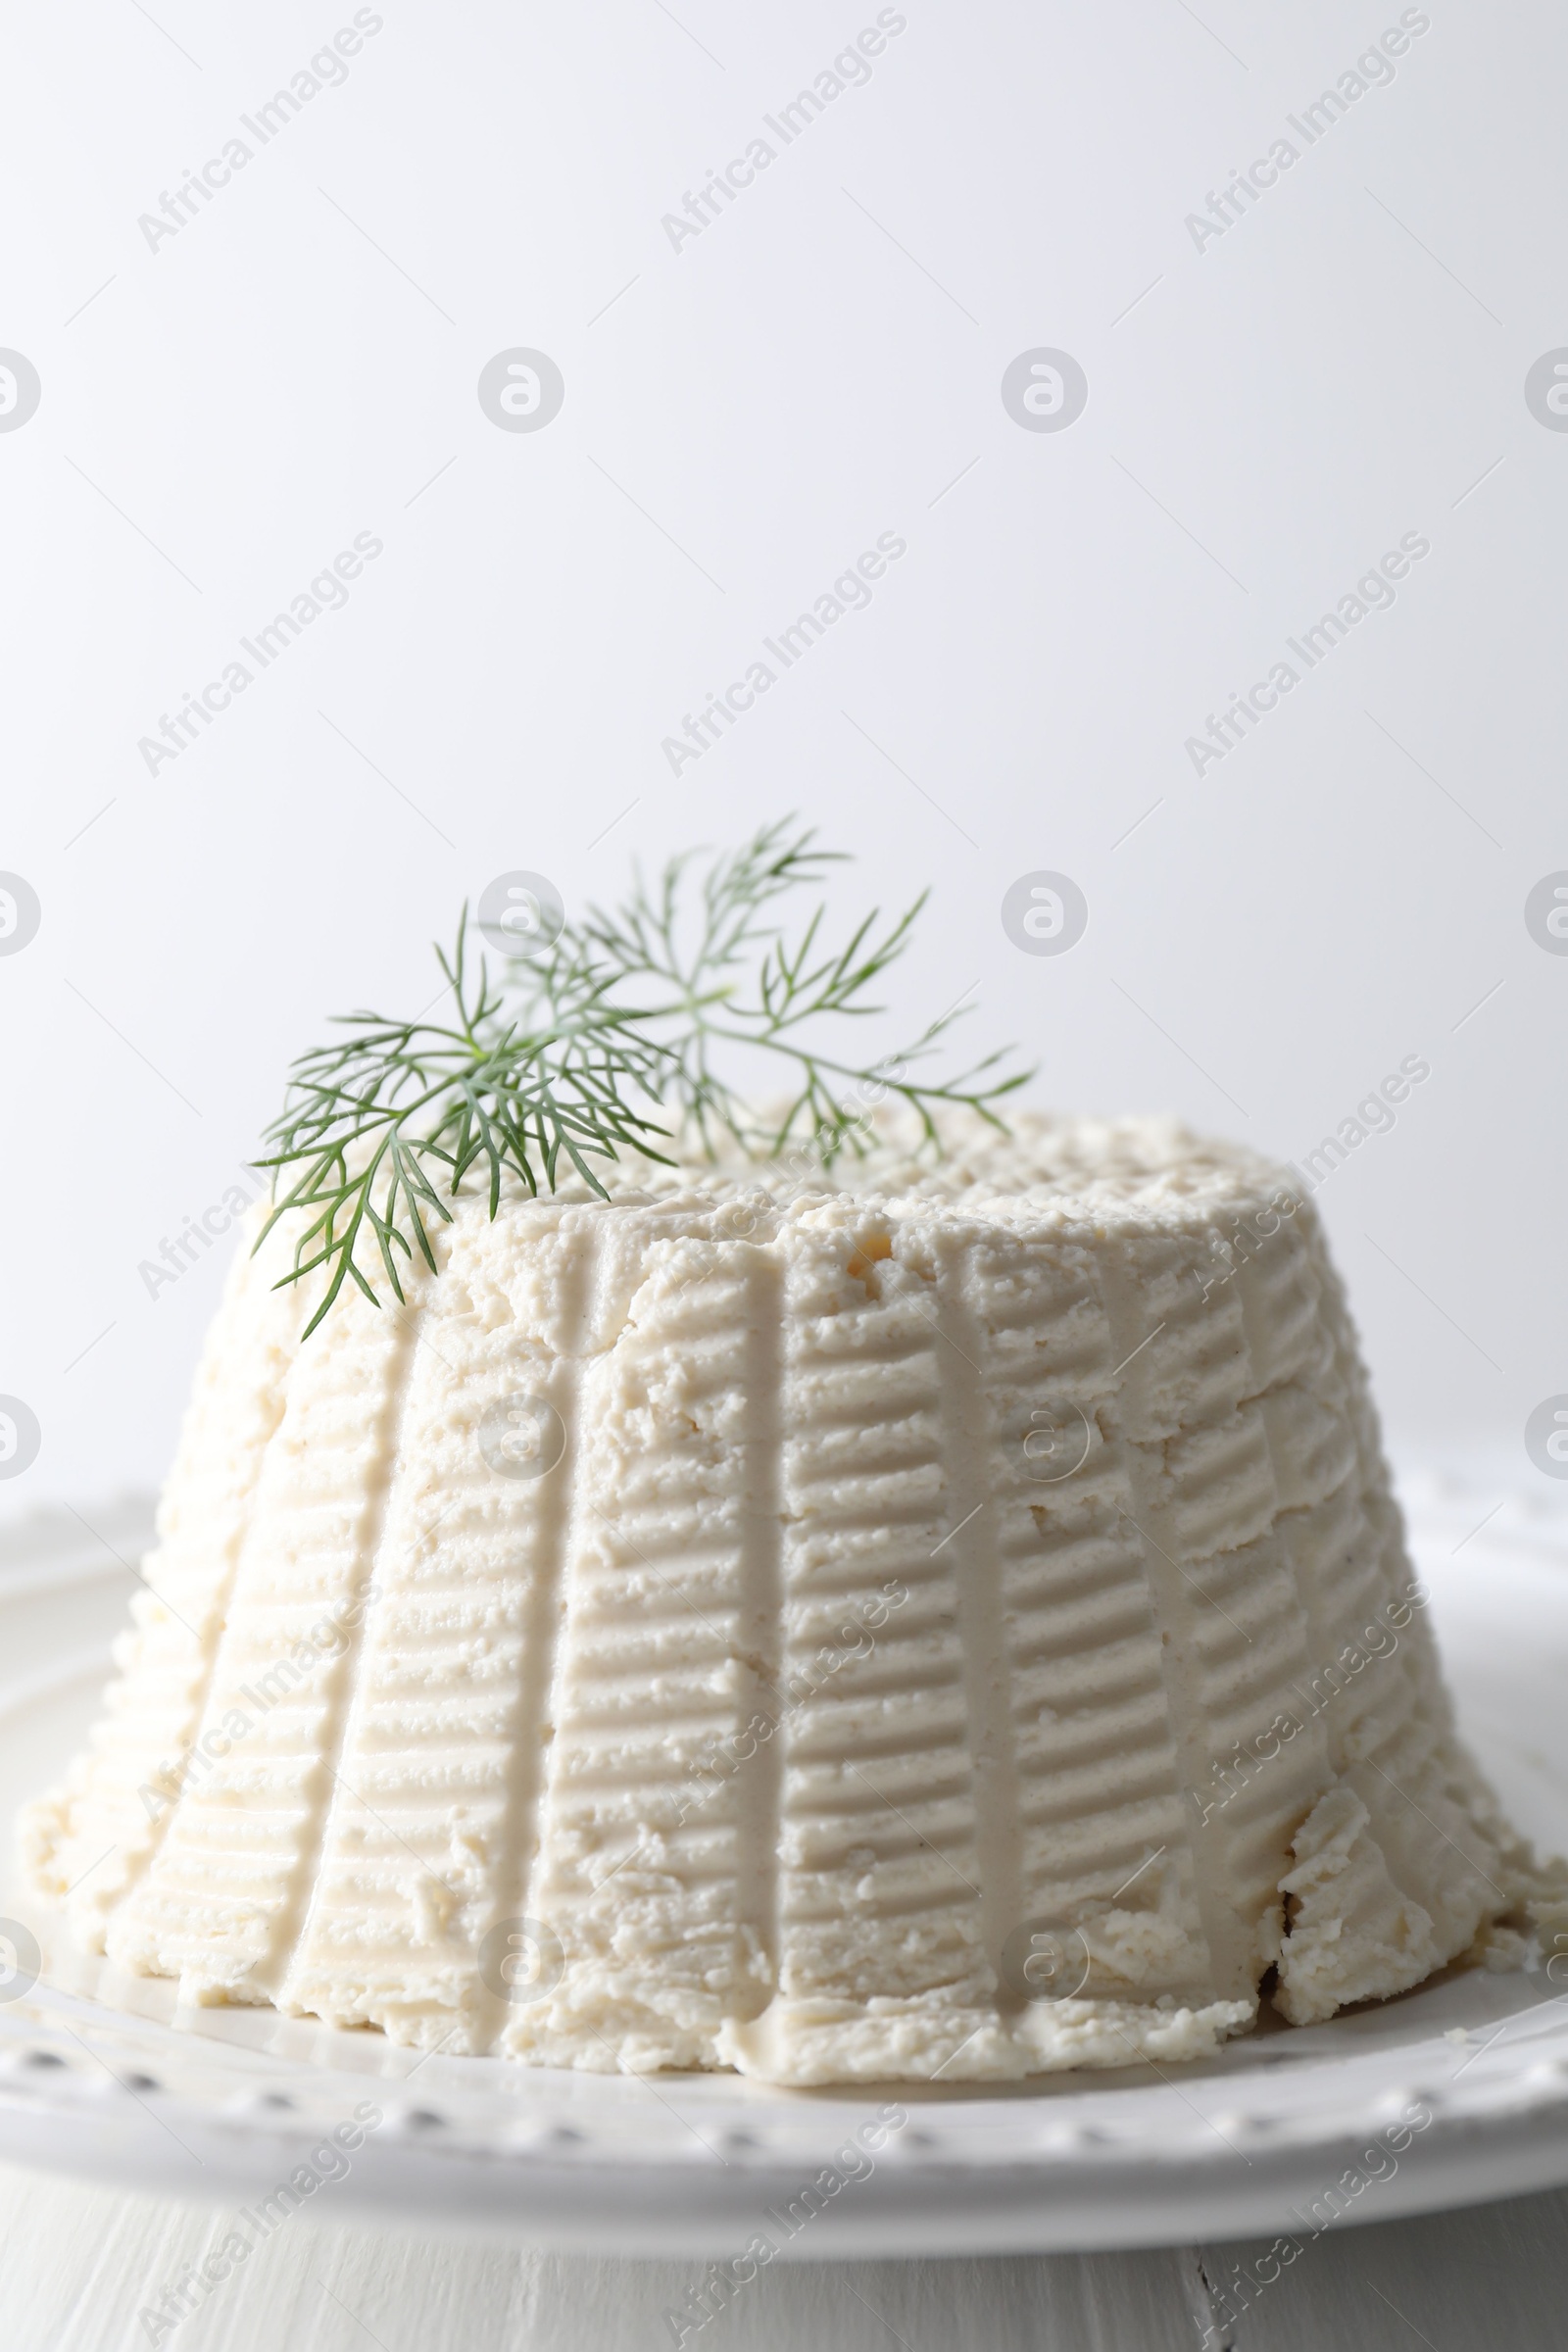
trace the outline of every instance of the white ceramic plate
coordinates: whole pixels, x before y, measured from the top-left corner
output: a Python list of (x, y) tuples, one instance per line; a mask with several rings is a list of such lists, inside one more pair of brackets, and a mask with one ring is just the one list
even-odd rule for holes
[[(798, 2093), (728, 2077), (600, 2077), (397, 2051), (372, 2033), (345, 2034), (255, 2010), (176, 2012), (167, 1984), (125, 1980), (57, 1948), (33, 1917), (45, 1953), (40, 1983), (0, 2004), (0, 2155), (140, 2188), (258, 2207), (367, 2099), (384, 2117), (350, 2158), (329, 2155), (310, 2208), (347, 2219), (355, 2211), (600, 2252), (736, 2256), (760, 2233), (785, 2255), (829, 2256), (1092, 2248), (1288, 2232), (1299, 2240), (1334, 2221), (1377, 2219), (1568, 2182), (1568, 1988), (1537, 1975), (1450, 1974), (1401, 1998), (1304, 2031), (1268, 2026), (1212, 2061), (1160, 2072), (1146, 2066), (978, 2094), (960, 2086)], [(1545, 1848), (1568, 1850), (1568, 1493), (1476, 1464), (1407, 1483), (1412, 1531), (1464, 1726), (1516, 1823)], [(91, 1720), (145, 1528), (145, 1512), (123, 1506), (14, 1528), (0, 1548), (0, 1816), (55, 1779)], [(834, 2157), (893, 2103), (908, 2116), (876, 2151)], [(14, 1893), (0, 1907), (27, 1918)]]

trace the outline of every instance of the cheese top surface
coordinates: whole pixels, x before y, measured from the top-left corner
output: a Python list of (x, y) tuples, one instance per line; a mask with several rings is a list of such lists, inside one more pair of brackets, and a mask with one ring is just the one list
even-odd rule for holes
[(1015, 1120), (1010, 1138), (956, 1119), (935, 1165), (911, 1156), (894, 1121), (865, 1161), (624, 1171), (611, 1198), (462, 1195), (400, 1308), (346, 1295), (304, 1344), (312, 1285), (278, 1290), (288, 1237), (237, 1260), (204, 1360), (104, 1720), (64, 1790), (31, 1809), (24, 1834), (33, 1881), (126, 1970), (178, 1977), (194, 2000), (266, 2001), (414, 2043), (593, 2068), (731, 2066), (778, 2082), (988, 2078), (1202, 2055), (1253, 2020), (1264, 1976), (1293, 2023), (1406, 1987), (1482, 1941), (1506, 1956), (1550, 1887), (1507, 1830), (1458, 1740), (1392, 1499), (1352, 1332), (1314, 1212), (1267, 1163), (1161, 1121)]

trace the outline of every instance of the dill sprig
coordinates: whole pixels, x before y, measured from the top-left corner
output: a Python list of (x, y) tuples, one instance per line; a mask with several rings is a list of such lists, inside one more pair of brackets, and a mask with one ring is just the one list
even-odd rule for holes
[[(774, 917), (775, 903), (802, 886), (821, 885), (847, 855), (815, 848), (815, 833), (787, 818), (761, 830), (746, 847), (715, 859), (702, 877), (694, 914), (688, 917), (689, 873), (696, 852), (669, 860), (653, 890), (636, 871), (631, 896), (614, 914), (591, 908), (581, 925), (562, 935), (587, 963), (611, 968), (646, 1014), (664, 1051), (658, 1098), (711, 1159), (724, 1133), (752, 1156), (771, 1157), (798, 1141), (827, 1166), (846, 1149), (866, 1150), (865, 1102), (893, 1095), (916, 1113), (923, 1141), (939, 1149), (935, 1110), (961, 1104), (1002, 1125), (992, 1106), (1033, 1074), (1024, 1068), (1001, 1076), (1005, 1051), (998, 1051), (942, 1084), (923, 1084), (907, 1073), (935, 1051), (966, 1007), (951, 1007), (906, 1047), (869, 1066), (832, 1056), (808, 1040), (808, 1026), (826, 1014), (864, 1018), (887, 1010), (868, 994), (906, 952), (928, 891), (887, 927), (874, 907), (837, 950), (824, 944), (825, 906), (819, 902), (792, 941)], [(793, 1084), (778, 1112), (760, 1119), (723, 1071), (727, 1049), (759, 1050), (790, 1064)], [(520, 961), (513, 967), (515, 984), (526, 991), (535, 966)]]
[[(941, 1083), (923, 1083), (915, 1068), (939, 1049), (962, 1008), (947, 1010), (903, 1050), (868, 1065), (825, 1054), (809, 1029), (829, 1016), (863, 1018), (884, 1011), (869, 994), (906, 952), (927, 893), (887, 925), (873, 908), (838, 948), (827, 943), (822, 903), (792, 937), (779, 922), (777, 902), (802, 887), (820, 885), (844, 856), (814, 847), (814, 832), (783, 819), (709, 865), (693, 898), (690, 854), (671, 860), (652, 888), (637, 873), (629, 899), (613, 913), (593, 908), (535, 958), (511, 960), (496, 983), (482, 956), (471, 971), (466, 907), (452, 956), (436, 951), (455, 1017), (445, 1023), (358, 1012), (339, 1019), (348, 1034), (296, 1059), (282, 1112), (267, 1131), (274, 1200), (261, 1241), (286, 1213), (307, 1212), (284, 1284), (326, 1269), (324, 1293), (306, 1330), (314, 1331), (349, 1280), (374, 1303), (377, 1264), (398, 1300), (416, 1250), (434, 1271), (429, 1220), (452, 1221), (447, 1202), (478, 1169), (495, 1216), (508, 1169), (533, 1193), (557, 1187), (563, 1156), (594, 1193), (608, 1191), (594, 1165), (628, 1152), (669, 1164), (663, 1145), (695, 1144), (715, 1159), (726, 1138), (749, 1157), (772, 1157), (794, 1145), (827, 1167), (844, 1150), (866, 1151), (869, 1105), (890, 1095), (914, 1112), (923, 1145), (940, 1150), (937, 1111), (960, 1105), (1003, 1127), (996, 1105), (1031, 1076), (997, 1051)], [(751, 1108), (723, 1066), (742, 1049), (782, 1060), (791, 1072), (787, 1096), (765, 1119)]]

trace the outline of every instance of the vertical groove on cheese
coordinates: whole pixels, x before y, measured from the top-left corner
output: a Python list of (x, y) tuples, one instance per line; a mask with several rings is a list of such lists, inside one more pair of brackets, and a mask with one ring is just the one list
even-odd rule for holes
[[(341, 1472), (353, 1459), (353, 1439), (320, 1461), (316, 1436), (337, 1436), (334, 1419), (322, 1430), (319, 1408), (301, 1417), (315, 1424), (310, 1441), (319, 1483), (312, 1499), (324, 1521), (317, 1544), (295, 1555), (297, 1620), (287, 1630), (326, 1658), (306, 1667), (315, 1693), (301, 1708), (298, 1779), (286, 1766), (281, 1777), (302, 1808), (267, 1959), (256, 1971), (256, 1984), (284, 2007), (280, 1993), (316, 1894), (329, 1827), (345, 1792), (358, 1809), (367, 1803), (358, 1791), (344, 1791), (339, 1768), (360, 1690), (367, 1606), (374, 1600), (413, 1396), (412, 1376), (425, 1334), (424, 1276), (405, 1278), (406, 1304), (385, 1317), (380, 1330), (365, 1330), (355, 1368), (367, 1461), (346, 1496)], [(335, 1649), (328, 1628), (340, 1629), (341, 1648)]]
[[(195, 1749), (220, 1635), (263, 1460), (281, 1418), (285, 1384), (301, 1320), (301, 1295), (272, 1291), (275, 1269), (251, 1255), (260, 1218), (252, 1214), (204, 1350), (158, 1521), (158, 1542), (143, 1565), (144, 1589), (131, 1599), (132, 1627), (118, 1642), (116, 1702), (47, 1820), (49, 1845), (35, 1854), (56, 1896), (66, 1901), (74, 1933), (88, 1946), (101, 1949), (107, 1921), (141, 1879), (163, 1839), (186, 1778), (207, 1768)], [(318, 1292), (302, 1285), (313, 1310)]]
[[(530, 1386), (560, 1417), (558, 1468), (526, 1483), (526, 1498), (514, 1506), (529, 1525), (529, 1544), (514, 1557), (523, 1572), (508, 1620), (517, 1642), (517, 1687), (507, 1732), (506, 1801), (483, 1941), (474, 1949), (479, 2048), (502, 2047), (515, 1973), (524, 1987), (548, 1982), (548, 1952), (530, 1916), (540, 1867), (546, 1788), (554, 1749), (571, 1567), (583, 1525), (592, 1436), (587, 1387), (605, 1321), (624, 1315), (613, 1261), (614, 1228), (570, 1206), (535, 1214), (551, 1218), (547, 1247), (520, 1251), (496, 1239), (496, 1290), (519, 1325), (547, 1354), (549, 1375)], [(495, 1956), (479, 1967), (479, 1951)]]
[(353, 1610), (368, 1573), (386, 1497), (397, 1417), (421, 1286), (415, 1281), (409, 1309), (379, 1314), (359, 1298), (345, 1299), (299, 1353), (288, 1376), (282, 1419), (266, 1452), (210, 1685), (199, 1749), (215, 1757), (210, 1772), (185, 1784), (150, 1871), (109, 1927), (109, 1958), (129, 1970), (177, 1975), (187, 1998), (270, 1998), (310, 1890), (309, 1878), (330, 1790), (338, 1726), (348, 1693), (351, 1647), (334, 1655), (325, 1630)]
[(1534, 1921), (1566, 1917), (1562, 1866), (1542, 1868), (1511, 1834), (1459, 1740), (1385, 1468), (1352, 1326), (1315, 1215), (1267, 1165), (1160, 1122), (1020, 1119), (1014, 1138), (955, 1118), (936, 1164), (911, 1160), (897, 1125), (831, 1171), (638, 1162), (598, 1198), (461, 1195), (398, 1310), (347, 1295), (302, 1347), (312, 1298), (270, 1286), (288, 1264), (286, 1232), (234, 1273), (207, 1353), (105, 1722), (61, 1793), (32, 1807), (24, 1832), (30, 1878), (86, 1937), (130, 1971), (178, 1977), (187, 1998), (262, 2002), (434, 2047), (588, 2068), (733, 2067), (777, 2082), (980, 2081), (1204, 2055), (1252, 2022), (1263, 1986), (1294, 2025), (1403, 1989), (1465, 1955), (1519, 1956)]
[[(473, 1954), (494, 1914), (509, 1862), (514, 1757), (538, 1750), (536, 1722), (528, 1720), (530, 1643), (524, 1630), (554, 1598), (566, 1479), (496, 1475), (484, 1447), (537, 1437), (516, 1425), (514, 1399), (548, 1403), (570, 1428), (572, 1363), (557, 1347), (565, 1334), (509, 1283), (511, 1256), (498, 1226), (466, 1219), (455, 1228), (443, 1280), (433, 1287), (420, 1319), (348, 1724), (310, 1915), (276, 1998), (280, 2007), (310, 2013), (331, 1998), (344, 2013), (379, 2025), (406, 2013), (422, 2046), (478, 2047), (483, 1994)], [(556, 1213), (536, 1211), (529, 1254), (564, 1272), (568, 1243)], [(534, 1467), (525, 1446), (514, 1468)]]
[[(1414, 1587), (1396, 1509), (1382, 1480), (1375, 1420), (1344, 1296), (1315, 1219), (1302, 1223), (1314, 1265), (1323, 1342), (1316, 1373), (1318, 1390), (1343, 1399), (1360, 1494), (1349, 1505), (1337, 1562), (1343, 1569), (1314, 1674), (1313, 1702), (1326, 1705), (1334, 1761), (1343, 1777), (1300, 1826), (1285, 1889), (1297, 1921), (1281, 1961), (1279, 2007), (1296, 2024), (1327, 2016), (1345, 2000), (1404, 1990), (1470, 1943), (1488, 1919), (1507, 1909), (1512, 1877), (1490, 1824), (1479, 1778), (1460, 1758), (1429, 1627), (1407, 1605)], [(1381, 1662), (1402, 1651), (1402, 1671), (1388, 1676)], [(1458, 1802), (1446, 1783), (1456, 1765), (1460, 1774)], [(1358, 1929), (1347, 1965), (1345, 1927)], [(1365, 1981), (1367, 1996), (1345, 1989)]]
[[(1102, 1410), (1116, 1470), (1115, 1506), (1142, 1549), (1180, 1786), (1202, 1788), (1213, 1751), (1211, 1686), (1237, 1648), (1251, 1639), (1236, 1614), (1235, 1545), (1248, 1544), (1272, 1516), (1266, 1455), (1237, 1405), (1245, 1366), (1235, 1296), (1204, 1301), (1187, 1274), (1180, 1246), (1158, 1236), (1107, 1251), (1101, 1267), (1114, 1380), (1126, 1376), (1126, 1386)], [(1257, 1981), (1250, 1932), (1228, 1900), (1228, 1824), (1191, 1812), (1186, 1827), (1209, 1997), (1250, 1998)]]
[[(782, 1476), (785, 1693), (777, 1998), (753, 2027), (731, 2027), (724, 2048), (769, 2068), (811, 2070), (814, 2038), (860, 2020), (874, 1995), (890, 2048), (897, 2045), (901, 2012), (963, 2011), (992, 1993), (981, 1930), (975, 1818), (953, 1545), (938, 1549), (956, 1525), (943, 1456), (935, 1285), (894, 1254), (887, 1227), (838, 1208), (807, 1211), (786, 1238)], [(884, 2043), (873, 2030), (863, 2065), (843, 2048), (844, 2072), (875, 2072)], [(899, 1592), (907, 1595), (872, 1640), (859, 1633)]]
[(771, 1779), (752, 1730), (770, 1679), (776, 1605), (768, 1560), (775, 1533), (755, 1520), (771, 1499), (766, 1475), (758, 1487), (758, 1451), (771, 1451), (775, 1406), (767, 1366), (777, 1349), (778, 1285), (770, 1253), (740, 1240), (662, 1238), (658, 1220), (623, 1211), (616, 1248), (634, 1252), (643, 1276), (592, 1364), (579, 1396), (581, 1464), (538, 1855), (525, 1903), (565, 1963), (561, 1987), (515, 2007), (504, 2044), (518, 2054), (580, 2055), (588, 2014), (603, 2065), (631, 2052), (638, 2067), (710, 2064), (721, 2021), (760, 2009), (768, 1996), (771, 1874), (755, 1846), (775, 1834), (754, 1799)]
[[(1014, 2003), (1082, 1990), (1095, 1997), (1148, 1998), (1204, 1984), (1207, 1959), (1194, 1891), (1192, 1827), (1184, 1804), (1142, 1544), (1124, 1509), (1118, 1451), (1100, 1427), (1116, 1360), (1092, 1254), (1081, 1247), (1028, 1255), (989, 1238), (973, 1252), (974, 1315), (995, 1434), (990, 1476), (1010, 1664), (1009, 1705), (1016, 1761), (1018, 1887), (1003, 1972), (1004, 1995)], [(1037, 2041), (1054, 2017), (1054, 2000), (1041, 1998), (1026, 2029)]]
[(746, 1245), (746, 1262), (751, 1304), (745, 1364), (745, 1477), (742, 1537), (740, 1642), (751, 1712), (737, 1744), (738, 1921), (752, 1932), (761, 1964), (747, 1998), (759, 2013), (768, 2003), (776, 1978), (780, 1932), (779, 1830), (783, 1788), (782, 1748), (774, 1728), (782, 1712), (783, 1532), (780, 1473), (783, 1421), (783, 1283), (777, 1248)]
[[(584, 1395), (607, 1291), (613, 1291), (604, 1221), (577, 1208), (538, 1205), (529, 1209), (536, 1228), (523, 1250), (509, 1243), (504, 1226), (492, 1232), (489, 1289), (499, 1345), (509, 1314), (527, 1344), (530, 1372), (526, 1393), (559, 1415), (560, 1463), (539, 1478), (498, 1481), (490, 1460), (483, 1465), (493, 1481), (515, 1489), (508, 1553), (510, 1572), (501, 1622), (517, 1644), (514, 1700), (505, 1731), (507, 1784), (485, 1934), (506, 1944), (510, 1923), (526, 1915), (538, 1859), (545, 1783), (555, 1727), (555, 1694), (571, 1556), (583, 1496)], [(476, 2032), (481, 2047), (496, 2042), (506, 2022), (509, 1974), (522, 1959), (509, 1947), (504, 1961), (477, 1979), (472, 1994), (481, 2014)], [(539, 1969), (545, 1959), (524, 1942)]]
[(995, 1510), (996, 1443), (982, 1365), (985, 1349), (978, 1313), (979, 1282), (971, 1237), (963, 1233), (919, 1249), (915, 1270), (933, 1286), (941, 1345), (937, 1357), (942, 1415), (948, 1434), (949, 1533), (942, 1541), (956, 1578), (971, 1766), (981, 1928), (994, 1996), (1004, 1987), (1006, 1945), (1022, 1914), (1017, 1830), (1019, 1807), (1009, 1648)]

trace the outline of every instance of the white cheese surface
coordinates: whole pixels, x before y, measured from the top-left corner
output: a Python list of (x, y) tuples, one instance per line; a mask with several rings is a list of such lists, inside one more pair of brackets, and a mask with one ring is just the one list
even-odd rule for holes
[(1268, 1166), (1164, 1123), (1020, 1120), (1010, 1141), (962, 1125), (934, 1170), (882, 1148), (835, 1171), (635, 1169), (610, 1200), (463, 1197), (402, 1309), (346, 1295), (303, 1346), (311, 1289), (275, 1290), (287, 1240), (238, 1260), (206, 1352), (104, 1721), (62, 1793), (31, 1808), (24, 1837), (34, 1885), (66, 1902), (74, 1932), (133, 1972), (179, 1977), (187, 1998), (262, 2002), (434, 2046), (592, 2068), (730, 2067), (771, 2081), (976, 2080), (1201, 2055), (1253, 2020), (1263, 1978), (1292, 2023), (1404, 1988), (1487, 1939), (1496, 1956), (1545, 1890), (1457, 1741), (1383, 1464), (1353, 1337), (1314, 1214)]

